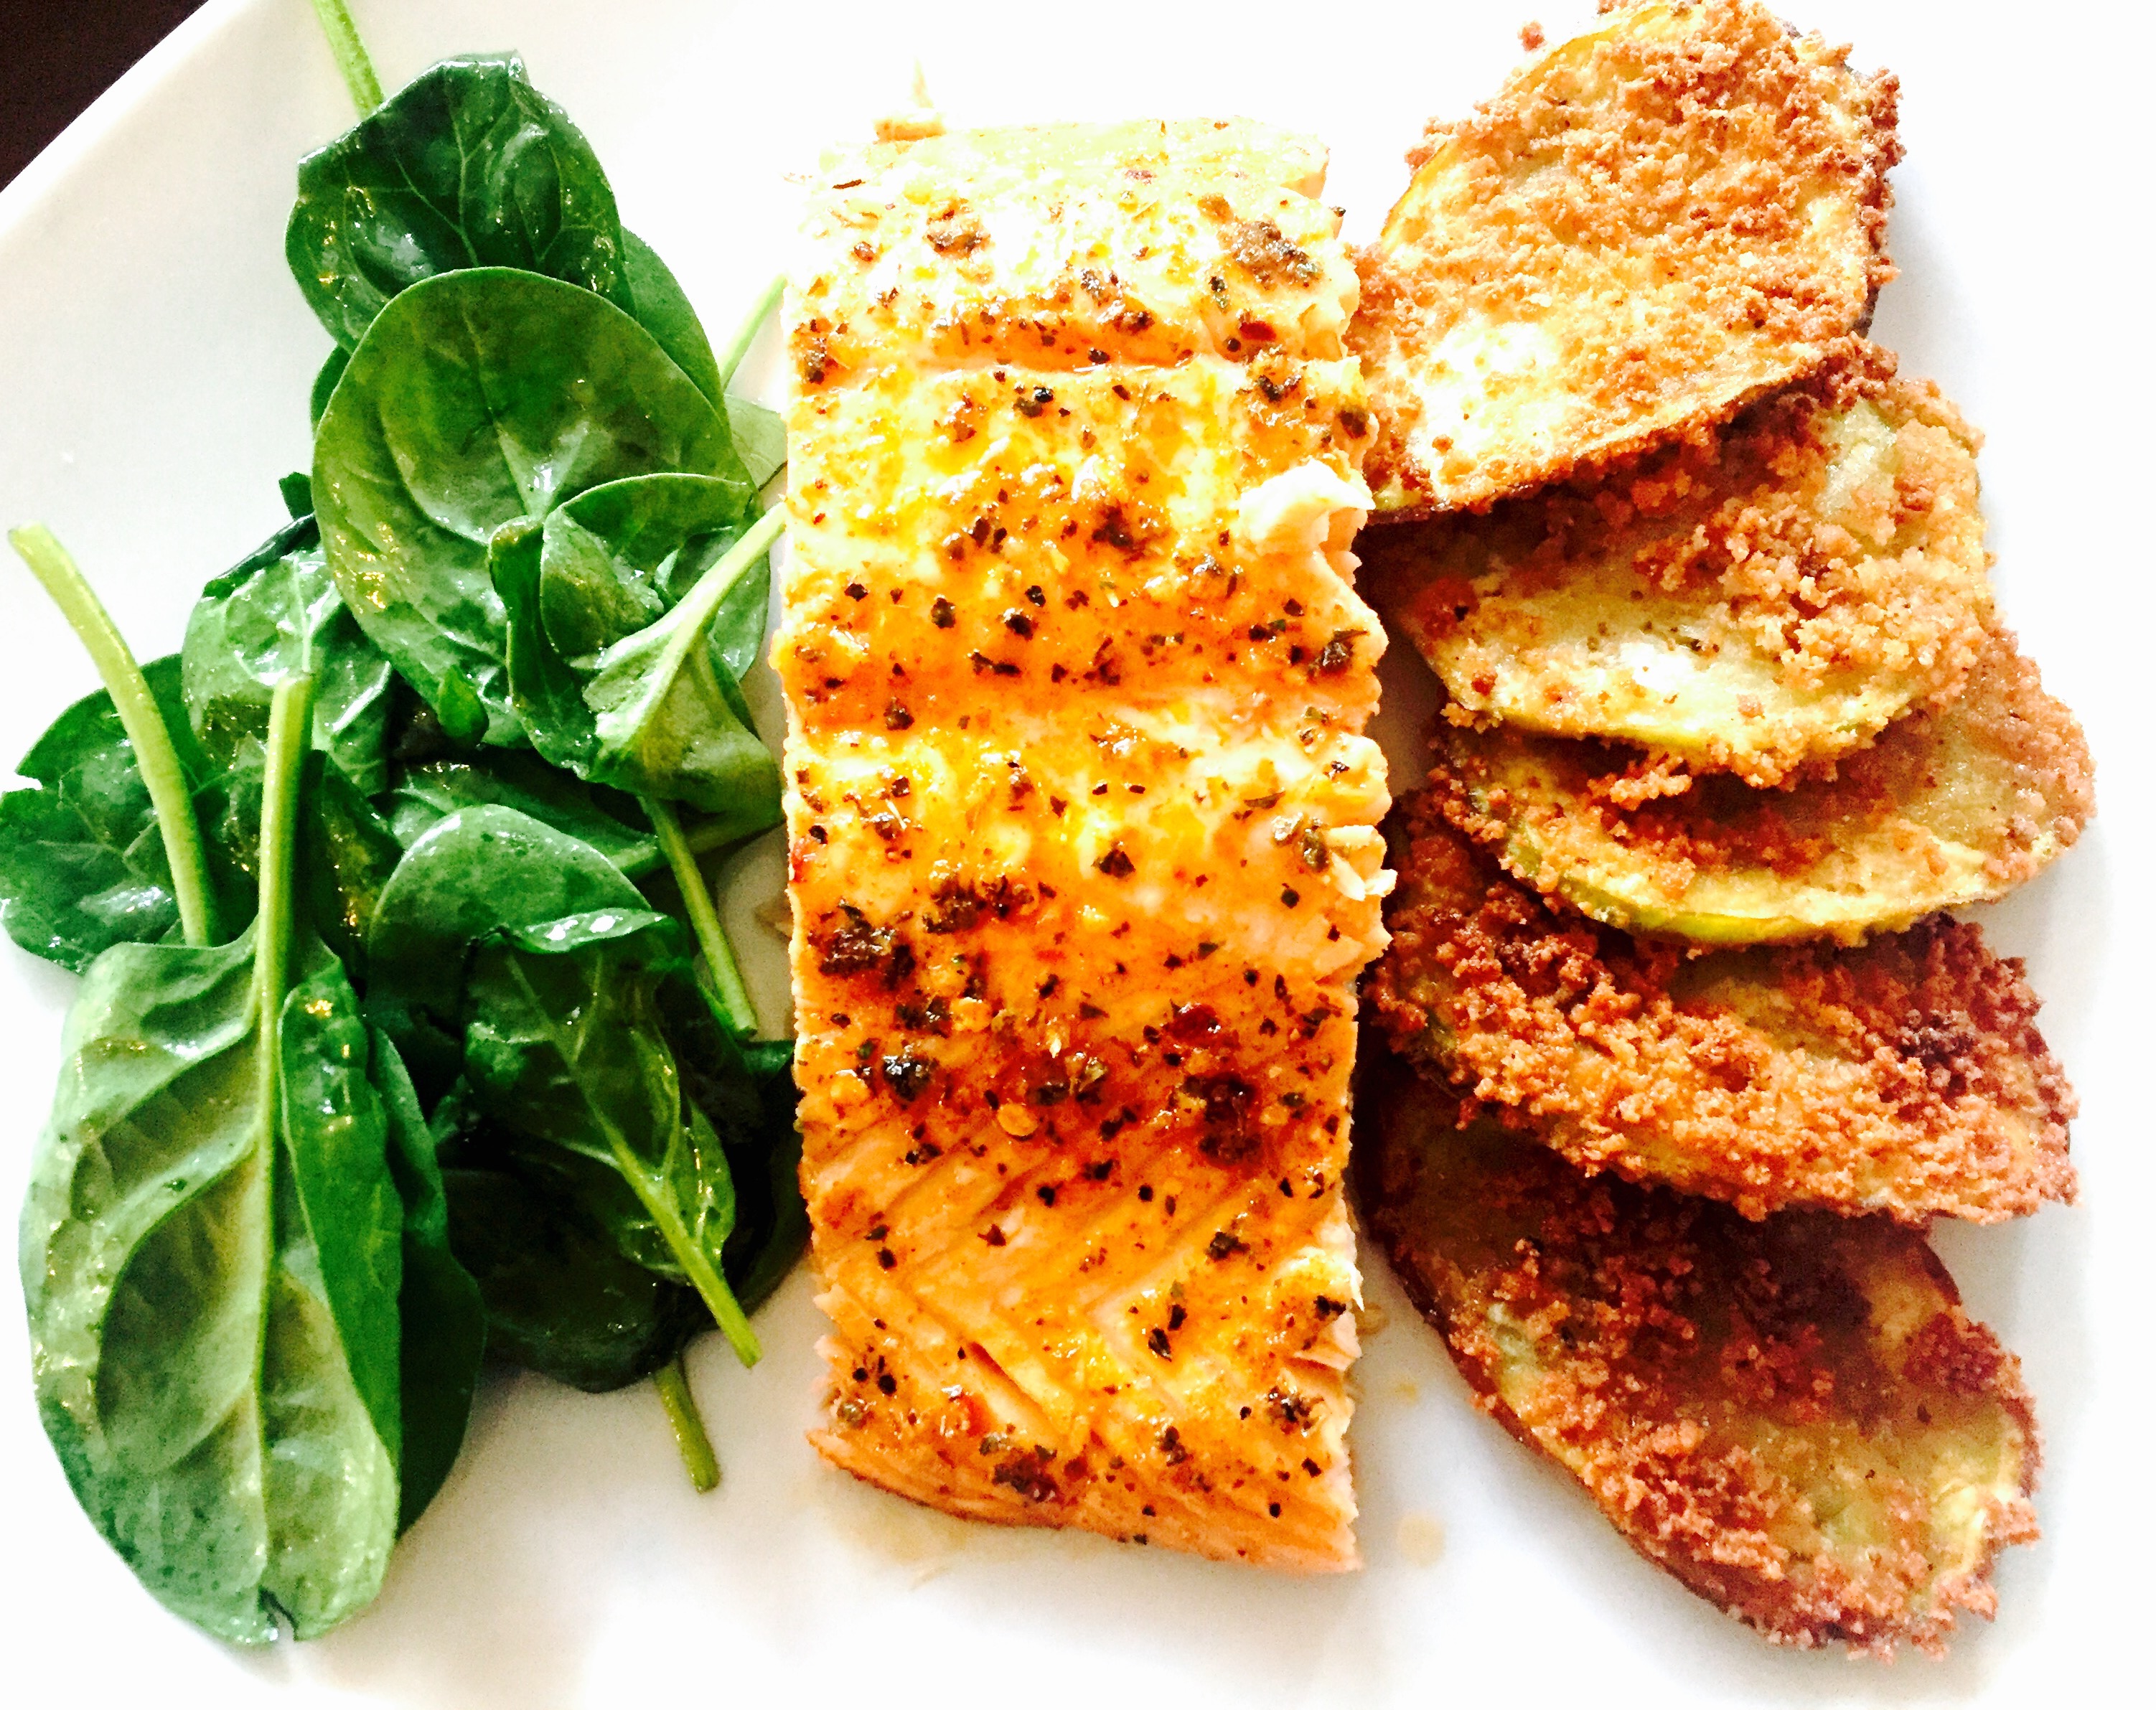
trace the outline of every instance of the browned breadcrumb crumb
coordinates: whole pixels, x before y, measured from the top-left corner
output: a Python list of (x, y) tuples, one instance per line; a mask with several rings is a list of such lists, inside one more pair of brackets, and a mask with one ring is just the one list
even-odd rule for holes
[(1994, 956), (1978, 927), (1940, 916), (1858, 948), (1815, 947), (1724, 951), (1697, 958), (1552, 909), (1449, 826), (1433, 793), (1419, 791), (1402, 803), (1392, 829), (1399, 883), (1386, 911), (1391, 947), (1368, 978), (1366, 1014), (1424, 1074), (1543, 1141), (1578, 1166), (1720, 1198), (1753, 1219), (1792, 1206), (1886, 1213), (1919, 1226), (1935, 1214), (1994, 1222), (2075, 1194), (2066, 1139), (2075, 1096), (2034, 1023), (2039, 1004), (2018, 962)]
[(1774, 1641), (1806, 1648), (1835, 1641), (1881, 1656), (1903, 1645), (1940, 1654), (1961, 1610), (1990, 1618), (1997, 1605), (1989, 1571), (1999, 1548), (2037, 1537), (2031, 1494), (2040, 1455), (2033, 1407), (2014, 1356), (1964, 1312), (1951, 1278), (1919, 1235), (1885, 1220), (1792, 1212), (1755, 1224), (1712, 1202), (1578, 1173), (1553, 1153), (1485, 1125), (1460, 1132), (1395, 1066), (1372, 1068), (1355, 1153), (1363, 1217), (1489, 1413), (1572, 1475), (1637, 1552)]
[(1382, 513), (1416, 514), (1480, 505), (1699, 422), (1722, 419), (1748, 399), (1816, 368), (1868, 321), (1871, 299), (1892, 271), (1883, 253), (1887, 170), (1897, 158), (1896, 80), (1850, 72), (1844, 49), (1795, 36), (1753, 0), (1672, 0), (1626, 8), (1595, 32), (1533, 59), (1466, 120), (1430, 123), (1408, 161), (1418, 173), (1377, 244), (1358, 258), (1363, 295), (1348, 341), (1365, 359), (1379, 430), (1365, 470)]
[(1530, 20), (1521, 27), (1518, 32), (1518, 39), (1522, 50), (1528, 53), (1538, 52), (1547, 42), (1543, 28), (1539, 21)]
[[(1623, 809), (1686, 787), (1678, 766), (1731, 772), (1766, 788), (1869, 742), (1901, 711), (1950, 703), (1986, 645), (1991, 603), (1976, 465), (1979, 436), (1932, 385), (1894, 379), (1892, 354), (1870, 347), (1748, 408), (1726, 428), (1697, 428), (1669, 444), (1477, 514), (1462, 513), (1373, 531), (1365, 546), (1364, 587), (1379, 609), (1404, 628), (1448, 684), (1455, 722), (1479, 722), (1490, 711), (1554, 735), (1626, 737), (1640, 728), (1686, 731), (1687, 752), (1607, 787), (1607, 798)], [(1595, 676), (1561, 603), (1629, 573), (1640, 622), (1679, 633), (1744, 673), (1763, 661), (1787, 698), (1752, 702), (1743, 720), (1701, 721), (1689, 700)]]
[(1557, 895), (1578, 874), (1622, 872), (1681, 911), (1700, 877), (1769, 874), (1845, 893), (1861, 893), (1882, 860), (1916, 871), (1951, 843), (1983, 851), (1981, 866), (1952, 904), (1995, 898), (2027, 880), (2076, 840), (2095, 809), (2092, 758), (2071, 710), (2044, 691), (2038, 670), (1996, 626), (1960, 697), (1942, 711), (1914, 715), (1892, 724), (1873, 745), (1842, 759), (1832, 778), (1807, 779), (1786, 790), (1754, 790), (1728, 773), (1697, 777), (1688, 791), (1621, 809), (1607, 784), (1639, 763), (1636, 751), (1598, 742), (1465, 732), (1440, 721), (1433, 778), (1447, 814), (1462, 829), (1495, 849), (1515, 876)]

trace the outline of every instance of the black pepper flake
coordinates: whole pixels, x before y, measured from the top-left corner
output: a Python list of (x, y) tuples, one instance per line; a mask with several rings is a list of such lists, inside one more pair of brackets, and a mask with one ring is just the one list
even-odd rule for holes
[(902, 703), (894, 697), (887, 704), (884, 715), (884, 721), (887, 728), (896, 731), (908, 729), (914, 721), (913, 716)]
[(1299, 892), (1291, 887), (1285, 887), (1281, 893), (1281, 899), (1283, 905), (1290, 910), (1297, 906), (1301, 900)]
[(1268, 1504), (1268, 1512), (1270, 1516), (1274, 1518), (1279, 1518), (1282, 1511), (1281, 1503), (1277, 1502), (1273, 1502)]
[(1018, 609), (1009, 609), (1003, 614), (1002, 621), (1007, 630), (1024, 639), (1031, 639), (1034, 632), (1034, 623), (1028, 614)]
[(1246, 1245), (1231, 1230), (1223, 1230), (1215, 1233), (1209, 1241), (1206, 1250), (1208, 1257), (1215, 1261), (1222, 1261), (1237, 1252), (1247, 1250)]
[(949, 598), (939, 596), (933, 602), (931, 609), (932, 623), (939, 629), (949, 629), (955, 624), (955, 609)]
[(1211, 941), (1202, 941), (1197, 947), (1197, 956), (1199, 960), (1206, 959), (1217, 952), (1221, 947), (1218, 942)]
[(879, 1249), (876, 1255), (877, 1261), (880, 1268), (887, 1271), (896, 1267), (897, 1261), (895, 1253), (888, 1246)]
[(1157, 1326), (1147, 1331), (1147, 1344), (1150, 1351), (1161, 1358), (1167, 1359), (1172, 1358), (1172, 1348), (1167, 1332)]
[(880, 1375), (876, 1380), (876, 1386), (880, 1392), (887, 1397), (894, 1395), (898, 1386), (894, 1375), (887, 1372)]
[(1025, 598), (1036, 607), (1045, 607), (1046, 601), (1045, 591), (1040, 585), (1028, 586), (1025, 591)]
[(1353, 641), (1363, 634), (1360, 629), (1338, 630), (1319, 652), (1312, 669), (1316, 674), (1333, 675), (1346, 670), (1353, 660)]
[(1045, 1206), (1053, 1207), (1056, 1200), (1057, 1189), (1054, 1184), (1044, 1184), (1036, 1189), (1036, 1195)]
[(1321, 1320), (1328, 1319), (1338, 1316), (1347, 1309), (1344, 1303), (1321, 1295), (1315, 1297), (1313, 1303), (1314, 1311)]
[(857, 602), (865, 598), (869, 591), (864, 584), (855, 582), (848, 583), (844, 590), (849, 598)]
[(1159, 1439), (1159, 1446), (1165, 1460), (1169, 1466), (1179, 1465), (1188, 1459), (1189, 1451), (1180, 1440), (1178, 1428), (1171, 1425), (1163, 1431)]
[(982, 1237), (989, 1246), (1000, 1248), (1006, 1245), (1007, 1238), (998, 1225), (992, 1225)]
[(1179, 1303), (1172, 1306), (1168, 1322), (1168, 1328), (1171, 1331), (1179, 1330), (1187, 1321), (1188, 1316), (1185, 1307)]
[(1096, 869), (1111, 877), (1122, 878), (1129, 876), (1134, 870), (1134, 863), (1119, 844), (1113, 846), (1096, 861)]

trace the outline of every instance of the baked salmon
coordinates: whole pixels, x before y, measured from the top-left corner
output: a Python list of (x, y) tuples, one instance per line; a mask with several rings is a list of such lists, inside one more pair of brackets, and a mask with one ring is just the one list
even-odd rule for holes
[(803, 1161), (832, 1386), (820, 1452), (860, 1478), (955, 1514), (1014, 1524), (1062, 1526), (1283, 1569), (1354, 1565), (1346, 1389), (1360, 1286), (1343, 1198), (1357, 974), (1383, 945), (1384, 763), (1366, 737), (1383, 631), (1352, 585), (1370, 418), (1342, 335), (1357, 292), (1312, 145), (1250, 124), (1205, 122), (993, 131), (877, 145), (831, 164), (814, 187), (786, 308), (792, 383), (787, 617), (773, 645), (790, 711), (786, 766)]

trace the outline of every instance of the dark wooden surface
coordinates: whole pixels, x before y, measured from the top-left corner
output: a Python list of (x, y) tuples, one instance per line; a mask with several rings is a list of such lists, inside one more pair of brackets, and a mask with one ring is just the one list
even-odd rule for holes
[(201, 0), (0, 0), (0, 185), (12, 180), (71, 120), (201, 3)]

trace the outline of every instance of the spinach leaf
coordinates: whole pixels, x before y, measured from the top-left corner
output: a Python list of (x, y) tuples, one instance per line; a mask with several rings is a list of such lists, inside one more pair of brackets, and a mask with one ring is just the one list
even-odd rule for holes
[(711, 403), (731, 415), (718, 364), (706, 334), (674, 274), (643, 239), (624, 228), (622, 234), (627, 308)]
[[(714, 626), (723, 606), (761, 559), (757, 548), (776, 533), (782, 512), (768, 512), (706, 576), (696, 590), (657, 621), (598, 654), (583, 695), (594, 717), (593, 778), (642, 793), (681, 800), (728, 820), (743, 837), (775, 824), (780, 817), (780, 779), (777, 761), (756, 732), (736, 683), (715, 658)], [(756, 627), (761, 633), (762, 612), (756, 610)]]
[(507, 618), (510, 692), (521, 721), (548, 761), (641, 797), (683, 800), (726, 821), (733, 836), (751, 834), (777, 822), (780, 790), (776, 762), (755, 732), (737, 680), (761, 644), (768, 585), (765, 550), (779, 525), (777, 512), (716, 535), (734, 537), (712, 563), (712, 521), (725, 513), (722, 485), (661, 477), (597, 487), (549, 516), (540, 530), (527, 524), (500, 531), (492, 542), (491, 572)]
[(485, 268), (434, 278), (403, 292), (375, 319), (337, 388), (316, 434), (313, 485), (328, 564), (362, 628), (445, 720), (459, 682), (486, 713), (488, 741), (511, 743), (521, 733), (503, 677), (503, 611), (487, 572), (487, 542), (504, 523), (545, 514), (585, 489), (632, 475), (675, 470), (747, 482), (723, 417), (633, 319), (589, 292), (527, 273)]
[[(351, 350), (342, 346), (334, 347), (320, 368), (311, 387), (308, 408), (310, 430), (317, 428), (350, 359)], [(312, 509), (311, 498), (309, 510)]]
[(451, 1244), (451, 1211), (435, 1145), (410, 1077), (388, 1035), (372, 1029), (370, 1074), (388, 1122), (388, 1163), (403, 1204), (402, 1278), (398, 1303), (401, 1334), (399, 1369), (402, 1445), (398, 1530), (408, 1529), (439, 1491), (464, 1441), (486, 1341), (488, 1317), (479, 1284), (456, 1256)]
[(725, 404), (733, 441), (751, 480), (761, 492), (788, 462), (786, 430), (783, 417), (764, 406), (737, 395), (728, 395)]
[[(104, 949), (120, 942), (156, 942), (175, 932), (179, 918), (161, 830), (132, 747), (108, 693), (100, 689), (65, 709), (16, 768), (29, 785), (0, 796), (0, 923), (21, 947), (79, 972)], [(149, 662), (143, 673), (171, 735), (190, 790), (198, 793), (210, 783), (210, 763), (191, 737), (181, 692), (181, 660), (176, 655)]]
[(489, 1352), (495, 1357), (590, 1392), (613, 1390), (651, 1375), (711, 1320), (695, 1291), (654, 1274), (624, 1256), (596, 1221), (508, 1167), (465, 1165), (445, 1170), (452, 1237), (457, 1256), (475, 1276), (486, 1302)]
[(388, 798), (389, 822), (399, 843), (408, 848), (442, 819), (468, 808), (492, 804), (515, 809), (594, 848), (629, 877), (639, 877), (664, 864), (654, 836), (631, 797), (586, 783), (524, 751), (494, 749), (483, 752), (467, 760), (440, 759), (402, 768), (397, 773)]
[(674, 275), (642, 239), (624, 228), (623, 239), (630, 311), (706, 397), (722, 409), (752, 485), (761, 490), (787, 461), (783, 419), (765, 407), (725, 391), (726, 378), (702, 326)]
[(388, 1164), (388, 1120), (372, 1082), (356, 998), (336, 961), (293, 932), (290, 880), (299, 766), (309, 724), (304, 681), (281, 688), (272, 711), (259, 913), (244, 935), (222, 947), (118, 945), (92, 963), (67, 1024), (61, 1088), (35, 1151), (20, 1248), (42, 1420), (85, 1509), (154, 1595), (208, 1631), (242, 1642), (268, 1643), (281, 1614), (301, 1638), (333, 1628), (376, 1594), (398, 1528), (403, 1429), (398, 1311), (407, 1212)]
[(290, 675), (305, 671), (316, 678), (313, 742), (332, 758), (364, 794), (373, 795), (386, 787), (385, 738), (392, 672), (388, 661), (362, 631), (327, 572), (314, 518), (304, 516), (285, 526), (232, 570), (208, 583), (190, 618), (181, 655), (182, 684), (193, 731), (210, 752), (224, 753), (239, 738), (265, 732), (273, 686)]
[(423, 1086), (446, 1086), (460, 1067), (463, 980), (472, 945), (497, 927), (526, 924), (585, 910), (644, 911), (649, 906), (634, 885), (597, 850), (511, 808), (489, 805), (459, 810), (440, 821), (407, 850), (381, 894), (368, 936), (369, 1013), (391, 1033)]
[(430, 276), (475, 267), (517, 267), (623, 300), (627, 298), (621, 229), (613, 193), (594, 153), (562, 111), (533, 88), (516, 54), (453, 57), (430, 68), (339, 138), (302, 160), (286, 239), (287, 260), (309, 304), (340, 347), (354, 347), (390, 299)]
[(800, 1151), (792, 1045), (786, 1040), (737, 1040), (701, 983), (675, 978), (660, 988), (662, 1026), (676, 1061), (685, 1095), (707, 1116), (724, 1148), (737, 1197), (737, 1224), (725, 1250), (726, 1275), (746, 1312), (756, 1311), (790, 1271), (806, 1245), (809, 1228), (798, 1183)]
[(655, 1273), (692, 1284), (745, 1361), (757, 1358), (756, 1340), (723, 1276), (723, 1249), (737, 1212), (723, 1148), (701, 1110), (683, 1104), (678, 1073), (660, 1030), (657, 990), (663, 979), (688, 966), (682, 931), (669, 916), (609, 907), (495, 932), (475, 952), (466, 986), (464, 1069), (476, 1104), (516, 1138), (520, 1161), (554, 1178), (562, 1193), (597, 1217), (623, 1253)]

